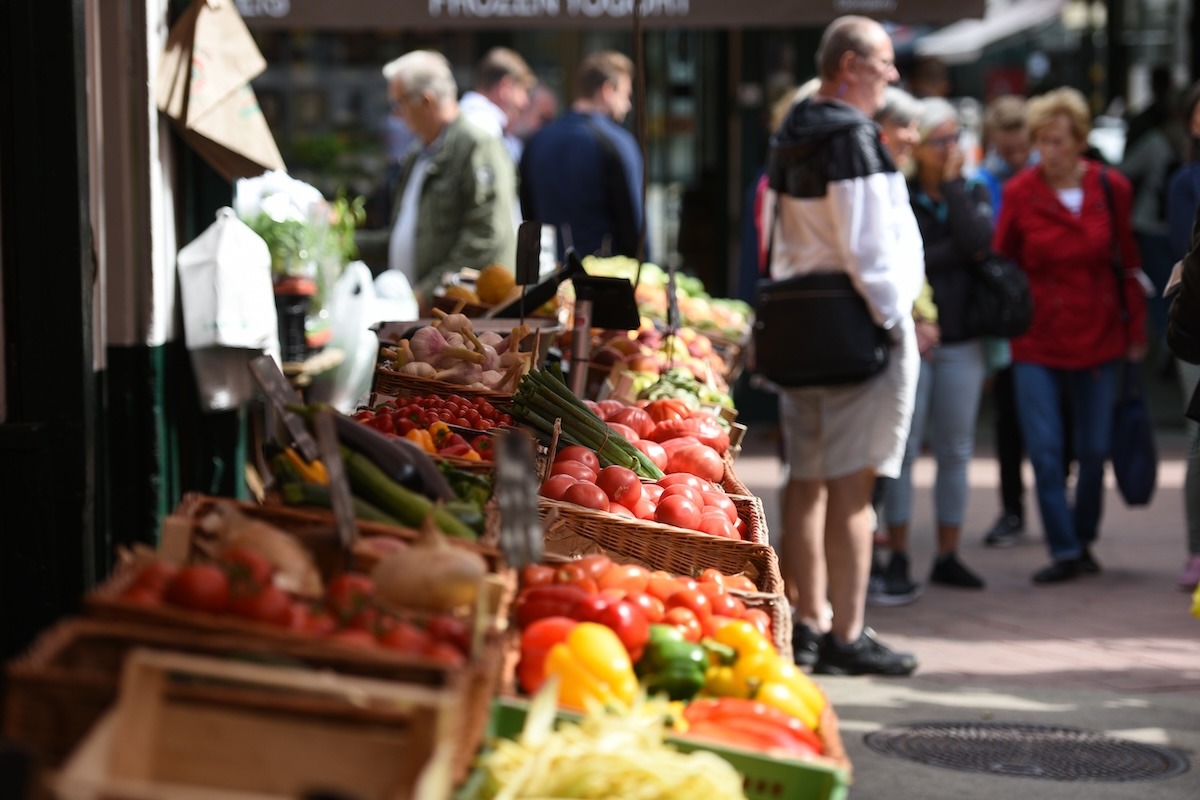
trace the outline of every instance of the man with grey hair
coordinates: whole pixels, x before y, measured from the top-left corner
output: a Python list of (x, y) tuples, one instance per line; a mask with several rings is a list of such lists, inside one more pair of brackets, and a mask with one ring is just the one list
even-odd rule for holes
[(460, 113), (455, 79), (443, 55), (430, 51), (411, 51), (383, 67), (394, 114), (398, 114), (416, 136), (419, 146), (410, 151), (401, 169), (389, 246), (389, 268), (403, 272), (416, 292), (423, 308), (429, 306), (431, 292), (445, 274), (464, 267), (481, 268), (496, 262), (512, 268), (516, 252), (512, 205), (515, 194), (515, 169), (502, 141), (470, 124)]
[[(915, 657), (886, 647), (863, 622), (873, 539), (871, 498), (876, 476), (895, 477), (899, 474), (913, 409), (919, 363), (911, 309), (923, 282), (923, 248), (906, 187), (871, 118), (883, 104), (888, 84), (898, 79), (891, 40), (877, 21), (850, 15), (833, 21), (825, 31), (816, 57), (820, 83), (815, 95), (796, 104), (772, 140), (768, 173), (773, 220), (768, 232), (770, 279), (780, 281), (816, 273), (845, 273), (864, 301), (875, 323), (888, 331), (892, 344), (887, 366), (873, 377), (853, 385), (783, 389), (779, 396), (788, 457), (784, 491), (781, 566), (797, 611), (793, 639), (795, 660), (823, 673), (908, 675), (917, 667)], [(827, 601), (833, 618), (826, 620)]]

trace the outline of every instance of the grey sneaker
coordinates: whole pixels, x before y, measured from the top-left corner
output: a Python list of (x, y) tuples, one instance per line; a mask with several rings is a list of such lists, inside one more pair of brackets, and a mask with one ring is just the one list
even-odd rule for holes
[(1005, 513), (1001, 515), (993, 526), (984, 537), (984, 544), (990, 547), (1007, 547), (1016, 544), (1024, 533), (1023, 521), (1020, 516)]
[(890, 607), (904, 605), (914, 602), (922, 594), (923, 586), (910, 580), (909, 575), (909, 561), (907, 555), (901, 552), (893, 552), (886, 566), (881, 586), (877, 581), (868, 584), (867, 606)]

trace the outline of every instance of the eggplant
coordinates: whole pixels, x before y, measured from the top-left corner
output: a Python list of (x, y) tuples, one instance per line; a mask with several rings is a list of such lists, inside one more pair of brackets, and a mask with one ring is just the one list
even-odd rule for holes
[(346, 446), (368, 458), (393, 481), (404, 487), (422, 494), (434, 500), (450, 501), (456, 498), (455, 493), (432, 459), (416, 445), (402, 438), (390, 438), (379, 432), (344, 415), (334, 414), (334, 421), (339, 440)]

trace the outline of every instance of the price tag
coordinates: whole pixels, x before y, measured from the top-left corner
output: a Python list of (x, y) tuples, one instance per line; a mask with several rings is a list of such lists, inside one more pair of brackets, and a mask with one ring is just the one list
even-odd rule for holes
[(347, 556), (358, 535), (358, 531), (352, 495), (348, 483), (332, 416), (333, 411), (323, 410), (316, 415), (315, 422), (319, 452), (329, 478), (329, 488), (334, 517), (340, 543)]
[(251, 360), (249, 367), (252, 374), (283, 421), (298, 452), (309, 462), (318, 458), (318, 449), (303, 420), (299, 415), (289, 409), (287, 406), (301, 402), (300, 398), (283, 374), (274, 360), (269, 356), (265, 355)]
[(526, 433), (511, 430), (501, 436), (495, 452), (495, 494), (500, 514), (500, 528), (499, 535), (501, 548), (508, 565), (519, 568), (527, 564), (540, 562), (543, 550), (543, 528), (537, 504), (538, 479), (533, 456), (533, 442)]

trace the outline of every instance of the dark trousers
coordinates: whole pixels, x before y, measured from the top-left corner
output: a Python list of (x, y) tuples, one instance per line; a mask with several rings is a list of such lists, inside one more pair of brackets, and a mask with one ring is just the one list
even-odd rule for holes
[[(1000, 469), (1000, 490), (1003, 512), (1024, 521), (1024, 488), (1021, 470), (1025, 449), (1017, 412), (1012, 367), (1008, 366), (996, 372), (993, 379), (994, 416), (996, 451)], [(1072, 440), (1072, 417), (1069, 404), (1064, 396), (1061, 407), (1064, 432), (1064, 483), (1070, 472), (1070, 466), (1074, 458), (1074, 444)]]
[(1021, 467), (1025, 452), (1017, 415), (1011, 365), (995, 372), (993, 384), (994, 414), (996, 451), (1000, 469), (1000, 491), (1004, 514), (1024, 520), (1023, 498), (1024, 494)]

